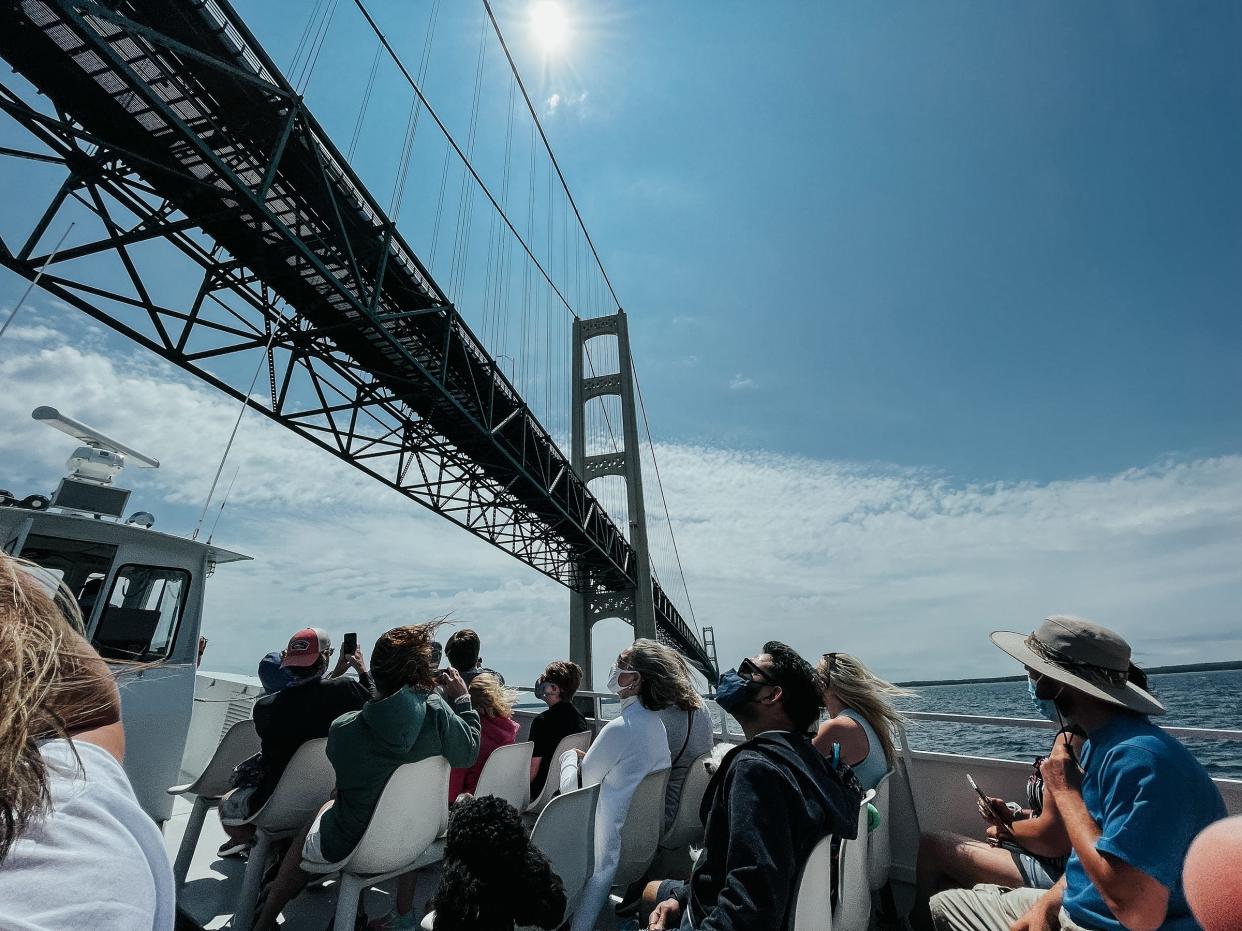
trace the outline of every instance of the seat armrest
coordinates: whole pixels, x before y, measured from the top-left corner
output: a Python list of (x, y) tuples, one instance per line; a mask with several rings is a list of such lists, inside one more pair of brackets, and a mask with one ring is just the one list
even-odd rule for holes
[(181, 785), (169, 787), (166, 791), (171, 795), (181, 795), (189, 793), (194, 783), (192, 782)]

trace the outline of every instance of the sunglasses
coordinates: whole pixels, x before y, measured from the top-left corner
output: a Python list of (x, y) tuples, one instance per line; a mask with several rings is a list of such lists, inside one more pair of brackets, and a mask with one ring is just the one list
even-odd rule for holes
[(742, 661), (737, 668), (738, 674), (753, 681), (755, 676), (760, 677), (766, 685), (777, 685), (770, 675), (748, 658)]
[(841, 654), (837, 651), (822, 654), (822, 658), (826, 661), (826, 673), (824, 681), (824, 689), (830, 688), (832, 675), (836, 665), (836, 657)]

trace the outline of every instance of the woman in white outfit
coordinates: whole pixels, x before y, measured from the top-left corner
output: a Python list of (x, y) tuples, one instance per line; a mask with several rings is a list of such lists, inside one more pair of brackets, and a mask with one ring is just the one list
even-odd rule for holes
[(595, 871), (586, 885), (573, 918), (572, 931), (591, 931), (607, 901), (619, 862), (620, 834), (632, 797), (642, 779), (649, 774), (670, 767), (670, 756), (666, 732), (657, 712), (670, 706), (678, 695), (676, 671), (668, 668), (664, 653), (656, 642), (641, 638), (619, 655), (609, 677), (608, 689), (622, 699), (622, 714), (604, 727), (585, 756), (579, 750), (565, 753), (561, 762), (561, 791), (599, 783), (601, 787), (595, 825)]

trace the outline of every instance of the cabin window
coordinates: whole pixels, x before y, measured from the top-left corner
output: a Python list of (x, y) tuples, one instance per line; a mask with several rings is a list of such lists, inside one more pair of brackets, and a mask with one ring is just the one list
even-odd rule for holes
[(93, 638), (93, 644), (104, 658), (151, 662), (166, 659), (173, 648), (190, 582), (189, 572), (179, 569), (127, 564), (118, 569)]
[(73, 594), (88, 625), (106, 575), (117, 550), (117, 546), (101, 543), (59, 538), (31, 533), (26, 537), (20, 555), (55, 574)]

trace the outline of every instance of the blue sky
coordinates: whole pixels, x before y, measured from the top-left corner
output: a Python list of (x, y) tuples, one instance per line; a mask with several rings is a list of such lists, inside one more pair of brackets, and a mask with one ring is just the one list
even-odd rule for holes
[[(573, 34), (563, 57), (544, 62), (526, 27), (526, 4), (507, 0), (496, 7), (589, 228), (631, 320), (637, 360), (699, 621), (716, 625), (726, 666), (746, 651), (756, 618), (810, 654), (839, 647), (856, 650), (892, 677), (1001, 672), (983, 634), (997, 626), (1032, 627), (1043, 614), (1063, 610), (1099, 617), (1142, 639), (1150, 662), (1237, 657), (1242, 554), (1242, 171), (1242, 12), (1233, 4), (564, 3)], [(251, 477), (296, 463), (303, 488), (273, 491), (243, 477), (221, 538), (261, 557), (220, 588), (214, 640), (221, 667), (244, 669), (257, 645), (224, 620), (261, 607), (267, 639), (317, 611), (374, 626), (454, 608), (501, 643), (523, 678), (564, 641), (565, 592), (258, 420), (243, 427), (236, 460)], [(190, 527), (232, 416), (231, 405), (43, 298), (24, 313), (17, 341), (0, 349), (8, 418), (52, 402), (166, 460), (167, 475), (138, 477), (178, 531)], [(306, 97), (341, 148), (348, 146), (373, 48), (352, 5), (341, 3)], [(466, 139), (481, 6), (444, 2), (424, 87), (456, 136)], [(409, 98), (391, 74), (381, 72), (353, 164), (386, 204)], [(282, 67), (290, 62), (309, 4), (250, 0), (236, 5)], [(10, 460), (16, 484), (47, 485), (66, 454), (51, 433), (22, 425)], [(441, 161), (419, 148), (402, 220), (412, 243), (426, 243)], [(411, 67), (418, 65), (430, 3), (368, 3)], [(488, 184), (499, 185), (507, 90), (483, 96), (476, 158)], [(5, 175), (6, 229), (19, 223), (39, 191)], [(418, 576), (395, 583), (411, 559), (365, 557), (368, 536), (421, 555)], [(12, 304), (25, 283), (1, 272), (0, 305)], [(504, 73), (493, 43), (485, 71), (495, 92)], [(296, 575), (316, 558), (333, 567), (313, 581)], [(465, 300), (461, 310), (481, 332), (480, 308)], [(446, 248), (432, 270), (447, 283)], [(0, 123), (0, 145), (17, 137)]]

